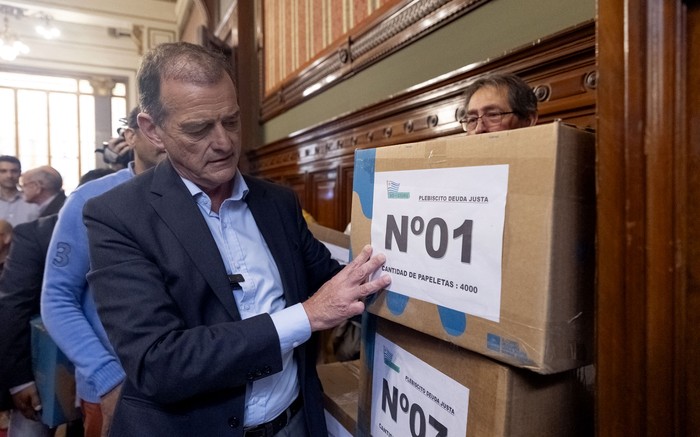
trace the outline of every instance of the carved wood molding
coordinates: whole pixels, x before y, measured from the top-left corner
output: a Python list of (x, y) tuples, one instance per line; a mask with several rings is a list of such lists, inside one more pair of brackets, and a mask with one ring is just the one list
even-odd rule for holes
[[(351, 33), (348, 38), (293, 77), (288, 79), (276, 92), (267, 96), (261, 93), (261, 120), (266, 121), (334, 85), (431, 32), (436, 30), (459, 17), (488, 2), (490, 0), (424, 0), (417, 2), (406, 0), (397, 7), (379, 16)], [(264, 72), (262, 64), (259, 71)]]
[(405, 91), (377, 104), (313, 127), (248, 153), (251, 173), (274, 178), (287, 174), (299, 173), (333, 165), (334, 161), (351, 159), (355, 149), (382, 146), (419, 141), (462, 132), (458, 120), (463, 110), (462, 93), (465, 86), (479, 76), (492, 71), (514, 72), (524, 78), (534, 89), (539, 101), (540, 124), (559, 119), (584, 127), (594, 127), (597, 79), (595, 56), (595, 23), (590, 21), (512, 51), (490, 61), (472, 65)]

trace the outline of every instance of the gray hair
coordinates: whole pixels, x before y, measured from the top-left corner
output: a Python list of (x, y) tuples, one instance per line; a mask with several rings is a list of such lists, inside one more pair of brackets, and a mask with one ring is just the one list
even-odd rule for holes
[(463, 94), (466, 107), (474, 93), (481, 88), (489, 86), (499, 89), (507, 90), (508, 94), (508, 100), (513, 112), (522, 119), (537, 115), (537, 99), (531, 87), (521, 78), (513, 74), (494, 73), (479, 78), (475, 81), (468, 85)]
[(235, 79), (232, 66), (228, 59), (221, 53), (207, 49), (201, 46), (185, 42), (176, 42), (160, 44), (144, 55), (137, 74), (141, 111), (149, 114), (155, 124), (161, 126), (167, 115), (167, 110), (162, 103), (160, 94), (162, 82), (166, 80), (177, 80), (200, 85), (211, 85), (217, 83), (224, 75), (228, 75), (235, 86)]

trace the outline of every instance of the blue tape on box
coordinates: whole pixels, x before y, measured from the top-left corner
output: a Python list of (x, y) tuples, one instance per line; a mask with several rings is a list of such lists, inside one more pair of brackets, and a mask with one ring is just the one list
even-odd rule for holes
[(46, 330), (40, 317), (36, 317), (30, 321), (31, 329), (31, 341), (33, 370), (37, 387), (42, 403), (41, 421), (52, 428), (64, 423), (78, 419), (81, 415), (75, 404), (76, 395), (75, 389), (74, 366), (57, 346)]

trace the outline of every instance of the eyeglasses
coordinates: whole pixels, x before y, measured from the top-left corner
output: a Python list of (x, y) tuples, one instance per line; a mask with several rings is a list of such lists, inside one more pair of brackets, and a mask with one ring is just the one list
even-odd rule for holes
[(512, 111), (508, 112), (487, 112), (479, 116), (472, 115), (468, 115), (464, 118), (460, 119), (459, 121), (464, 131), (472, 131), (476, 129), (479, 119), (481, 119), (485, 127), (490, 127), (499, 126), (503, 120), (503, 116), (515, 113)]

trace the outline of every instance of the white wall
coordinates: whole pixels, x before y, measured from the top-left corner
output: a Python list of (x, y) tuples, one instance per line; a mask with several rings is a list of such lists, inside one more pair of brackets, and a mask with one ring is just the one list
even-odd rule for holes
[[(152, 0), (54, 0), (8, 1), (1, 4), (22, 8), (25, 15), (18, 19), (10, 17), (9, 24), (10, 30), (18, 35), (22, 41), (30, 47), (30, 53), (10, 62), (0, 61), (0, 70), (65, 73), (124, 77), (128, 79), (129, 105), (136, 103), (135, 75), (142, 52), (163, 40), (177, 40), (176, 2), (172, 1)], [(56, 40), (44, 40), (33, 29), (39, 22), (39, 13), (45, 13), (53, 17), (52, 23), (61, 29), (62, 35)], [(114, 28), (124, 34), (134, 33), (134, 29), (143, 30), (140, 38), (127, 36), (113, 37), (108, 32), (108, 28)]]

